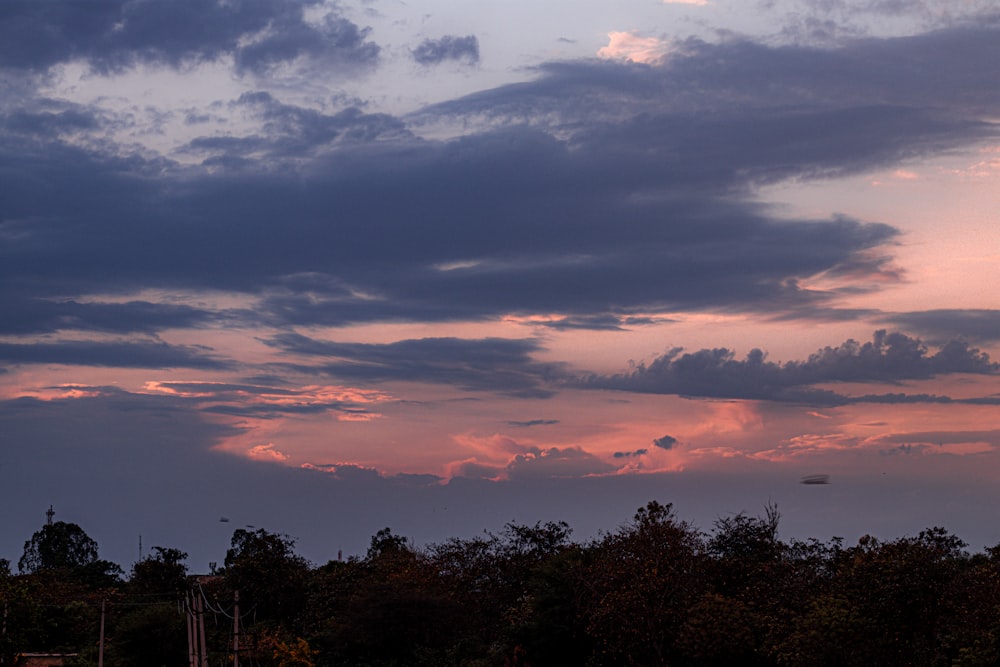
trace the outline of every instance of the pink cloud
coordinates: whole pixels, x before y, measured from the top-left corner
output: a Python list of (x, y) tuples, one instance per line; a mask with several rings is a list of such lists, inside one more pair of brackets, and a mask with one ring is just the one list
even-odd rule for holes
[(254, 446), (247, 450), (247, 456), (252, 459), (259, 461), (278, 462), (282, 463), (288, 460), (288, 456), (275, 448), (273, 443)]
[(579, 447), (553, 448), (518, 455), (508, 464), (506, 472), (508, 478), (532, 478), (581, 477), (606, 474), (617, 471), (618, 467), (608, 463)]
[(645, 64), (657, 64), (663, 62), (668, 54), (670, 47), (668, 43), (656, 37), (643, 37), (632, 32), (613, 31), (608, 33), (609, 41), (608, 45), (598, 50), (597, 55), (602, 58), (627, 61)]

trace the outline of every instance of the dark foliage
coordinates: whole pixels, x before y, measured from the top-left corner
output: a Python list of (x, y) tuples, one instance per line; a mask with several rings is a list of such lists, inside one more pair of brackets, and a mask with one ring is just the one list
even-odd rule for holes
[(630, 522), (586, 544), (573, 543), (566, 523), (508, 524), (501, 532), (448, 541), (420, 549), (387, 528), (376, 533), (365, 556), (314, 567), (295, 553), (293, 539), (263, 530), (236, 530), (222, 570), (212, 576), (191, 577), (180, 549), (155, 547), (151, 557), (134, 564), (127, 581), (114, 577), (117, 567), (97, 559), (97, 545), (77, 526), (61, 525), (59, 538), (43, 528), (27, 543), (19, 576), (0, 560), (0, 602), (6, 625), (0, 640), (0, 664), (12, 664), (19, 651), (58, 650), (80, 653), (79, 664), (95, 664), (102, 603), (106, 611), (106, 666), (182, 667), (188, 663), (188, 624), (183, 609), (197, 599), (203, 603), (210, 665), (231, 663), (236, 592), (240, 595), (240, 657), (243, 664), (283, 667), (438, 665), (476, 667), (604, 665), (994, 665), (1000, 661), (1000, 546), (972, 555), (961, 540), (940, 527), (885, 542), (868, 536), (849, 548), (839, 540), (781, 541), (777, 508), (767, 507), (762, 517), (741, 513), (718, 518), (709, 534), (676, 517), (671, 506), (654, 501), (639, 509)]

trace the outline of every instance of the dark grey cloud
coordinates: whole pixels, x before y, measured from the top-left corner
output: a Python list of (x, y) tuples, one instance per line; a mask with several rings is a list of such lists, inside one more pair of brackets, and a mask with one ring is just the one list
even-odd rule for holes
[(508, 426), (523, 428), (546, 425), (554, 425), (559, 423), (559, 420), (553, 419), (531, 419), (533, 420), (521, 421), (511, 421), (507, 422)]
[(896, 384), (909, 380), (921, 380), (949, 374), (964, 373), (994, 375), (1000, 372), (1000, 365), (991, 361), (988, 355), (959, 341), (950, 341), (933, 353), (920, 340), (901, 333), (890, 333), (883, 330), (875, 332), (872, 340), (863, 344), (850, 340), (836, 347), (824, 347), (804, 361), (771, 362), (760, 349), (751, 350), (743, 360), (737, 359), (732, 351), (724, 348), (705, 349), (689, 353), (678, 347), (648, 363), (640, 363), (628, 372), (610, 376), (592, 375), (581, 380), (580, 386), (593, 388), (702, 397), (748, 399), (833, 405), (855, 402), (891, 403), (918, 402), (952, 402), (950, 397), (925, 394), (871, 394), (850, 398), (828, 390), (813, 388), (813, 385), (842, 382), (870, 382)]
[(282, 63), (304, 56), (322, 60), (325, 65), (339, 66), (348, 71), (359, 68), (371, 67), (376, 63), (380, 52), (380, 46), (367, 40), (370, 30), (360, 28), (349, 20), (339, 17), (327, 16), (319, 27), (307, 24), (298, 16), (284, 16), (271, 23), (263, 40), (235, 49), (235, 60), (237, 71), (262, 72)]
[(670, 318), (662, 317), (636, 316), (626, 316), (608, 313), (598, 315), (561, 317), (533, 323), (534, 325), (559, 330), (591, 330), (620, 331), (635, 326), (642, 326), (670, 322)]
[[(837, 44), (849, 39), (867, 35), (887, 26), (895, 22), (897, 30), (929, 29), (993, 20), (997, 17), (997, 8), (990, 0), (970, 0), (960, 3), (943, 0), (800, 0), (788, 14), (776, 20), (781, 22), (780, 35), (785, 39), (802, 42)], [(788, 5), (775, 3), (770, 0), (764, 0), (757, 5), (766, 10), (788, 9)]]
[(622, 318), (611, 314), (600, 314), (600, 315), (573, 317), (563, 317), (540, 323), (542, 326), (558, 330), (572, 330), (576, 329), (591, 330), (623, 330), (622, 322)]
[(12, 133), (45, 137), (58, 137), (75, 133), (95, 130), (101, 127), (104, 121), (92, 110), (81, 106), (64, 103), (54, 103), (43, 101), (37, 108), (30, 110), (21, 109), (7, 115), (0, 120), (4, 131)]
[(139, 63), (165, 64), (176, 67), (233, 55), (238, 71), (262, 72), (278, 64), (304, 56), (319, 59), (346, 69), (372, 65), (377, 59), (380, 47), (367, 40), (368, 31), (343, 18), (328, 14), (319, 25), (305, 21), (304, 10), (319, 3), (315, 0), (240, 0), (232, 3), (219, 0), (190, 0), (179, 4), (160, 0), (102, 0), (97, 2), (9, 0), (0, 4), (0, 66), (41, 71), (53, 65), (73, 60), (83, 60), (99, 71), (117, 71)]
[(152, 333), (169, 328), (193, 328), (221, 322), (228, 318), (224, 314), (189, 306), (135, 301), (119, 303), (81, 302), (69, 299), (55, 301), (43, 299), (10, 298), (5, 300), (0, 297), (0, 303), (4, 304), (4, 317), (0, 322), (0, 334), (26, 334), (53, 333), (63, 331), (88, 331), (118, 334), (133, 333)]
[(982, 309), (934, 309), (930, 310), (886, 315), (883, 320), (924, 335), (929, 341), (938, 342), (960, 338), (976, 343), (994, 343), (1000, 341), (1000, 310)]
[(437, 39), (426, 39), (412, 51), (412, 58), (421, 65), (436, 65), (449, 60), (459, 61), (474, 64), (478, 63), (480, 58), (478, 38), (474, 35), (462, 36), (463, 37), (447, 35)]
[(643, 448), (632, 451), (619, 451), (613, 453), (613, 457), (617, 459), (626, 458), (640, 457), (645, 455), (648, 453), (648, 449)]
[[(764, 183), (856, 173), (971, 144), (993, 135), (1000, 96), (990, 74), (1000, 68), (997, 26), (984, 24), (901, 39), (865, 40), (840, 49), (772, 47), (736, 39), (717, 44), (691, 41), (662, 67), (586, 62), (548, 64), (533, 82), (501, 88), (433, 107), (403, 120), (353, 109), (331, 114), (289, 105), (262, 91), (233, 103), (262, 122), (262, 131), (246, 136), (196, 138), (186, 149), (206, 158), (203, 167), (60, 139), (67, 131), (89, 131), (85, 116), (43, 119), (30, 103), (0, 138), (0, 176), (5, 184), (0, 223), (0, 307), (24, 314), (25, 324), (7, 324), (10, 331), (45, 331), (67, 322), (84, 330), (117, 331), (80, 307), (88, 294), (132, 294), (140, 290), (236, 291), (259, 302), (250, 317), (279, 328), (389, 321), (449, 321), (556, 312), (555, 327), (611, 328), (642, 324), (648, 313), (684, 310), (726, 310), (806, 317), (829, 314), (838, 297), (900, 279), (890, 256), (899, 231), (887, 225), (846, 217), (786, 218), (755, 200), (755, 188)], [(208, 3), (209, 11), (249, 12), (232, 27), (240, 35), (284, 28), (276, 17), (301, 15), (301, 3)], [(402, 124), (453, 118), (485, 129), (451, 141), (418, 139)], [(23, 2), (3, 6), (8, 26), (25, 18), (69, 32), (73, 6), (55, 3), (51, 17)], [(138, 331), (205, 322), (208, 315), (177, 309), (135, 324)], [(81, 38), (62, 46), (40, 46), (50, 61), (90, 52)], [(99, 32), (108, 21), (99, 11), (73, 30)], [(206, 57), (206, 50), (177, 46), (176, 57)], [(154, 11), (145, 5), (122, 4), (121, 13)], [(819, 274), (831, 288), (803, 287)], [(185, 32), (181, 44), (200, 44)]]
[(384, 114), (366, 114), (354, 106), (332, 114), (325, 114), (318, 111), (281, 103), (268, 92), (258, 92), (242, 94), (233, 106), (250, 112), (263, 122), (262, 134), (239, 137), (227, 136), (213, 136), (196, 138), (182, 148), (182, 152), (218, 158), (219, 156), (238, 157), (264, 153), (275, 158), (302, 157), (326, 150), (337, 144), (407, 139), (411, 136), (400, 119)]
[(679, 441), (674, 437), (669, 435), (665, 435), (661, 437), (654, 439), (653, 444), (657, 447), (663, 449), (669, 450), (673, 448)]
[(65, 340), (66, 341), (31, 343), (0, 343), (0, 360), (10, 364), (60, 364), (82, 366), (163, 369), (172, 368), (192, 368), (206, 370), (230, 369), (233, 365), (227, 360), (214, 355), (211, 350), (198, 346), (171, 345), (160, 341), (87, 341)]
[[(795, 159), (785, 166), (796, 171), (806, 166), (825, 171), (831, 168), (830, 157), (850, 158), (836, 168), (845, 170), (862, 169), (910, 152), (928, 150), (964, 136), (980, 136), (989, 130), (979, 122), (996, 104), (999, 96), (986, 69), (965, 67), (969, 80), (953, 76), (961, 62), (995, 62), (1000, 55), (995, 38), (998, 20), (905, 37), (855, 40), (838, 48), (799, 46), (770, 46), (741, 38), (711, 44), (695, 39), (678, 42), (666, 65), (656, 67), (619, 63), (568, 62), (543, 64), (536, 80), (471, 95), (425, 109), (416, 118), (444, 115), (473, 116), (551, 124), (614, 122), (615, 138), (627, 139), (642, 124), (620, 122), (629, 119), (655, 124), (687, 122), (695, 140), (700, 142), (699, 123), (710, 123), (723, 132), (718, 141), (706, 145), (707, 155), (737, 147), (726, 142), (742, 127), (739, 147), (751, 145), (764, 150), (748, 155), (733, 154), (741, 171), (751, 167), (758, 173), (745, 175), (767, 179), (777, 165), (763, 165), (779, 153)], [(666, 138), (681, 146), (682, 137), (660, 134), (649, 148), (667, 148)], [(712, 119), (698, 118), (695, 113), (709, 109), (720, 115)], [(854, 124), (858, 133), (845, 138), (847, 126)], [(788, 136), (781, 138), (779, 128), (787, 122)], [(888, 119), (902, 123), (895, 130)]]
[(932, 448), (926, 445), (900, 444), (900, 445), (887, 449), (879, 450), (879, 455), (884, 456), (909, 455), (922, 453)]
[(830, 483), (830, 477), (826, 474), (813, 474), (804, 476), (800, 480), (800, 484), (811, 485), (826, 485)]
[(342, 380), (357, 382), (405, 381), (443, 383), (475, 391), (488, 391), (516, 396), (542, 398), (552, 396), (551, 382), (566, 375), (562, 364), (536, 362), (531, 355), (542, 348), (537, 341), (491, 338), (476, 340), (452, 338), (432, 338), (405, 340), (387, 344), (345, 343), (314, 340), (298, 334), (283, 334), (263, 341), (284, 352), (316, 357), (318, 362), (305, 366), (295, 366), (300, 370), (325, 373)]
[(979, 443), (983, 442), (988, 443), (995, 447), (1000, 447), (1000, 430), (995, 429), (991, 430), (923, 431), (896, 433), (888, 434), (877, 438), (878, 443), (895, 444), (917, 444), (932, 445), (941, 447), (956, 444)]

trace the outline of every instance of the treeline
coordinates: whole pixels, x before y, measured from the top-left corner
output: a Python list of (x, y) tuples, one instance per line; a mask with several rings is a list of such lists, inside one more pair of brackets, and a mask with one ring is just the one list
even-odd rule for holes
[[(618, 529), (584, 544), (573, 542), (567, 524), (508, 525), (500, 532), (418, 548), (388, 529), (377, 532), (365, 556), (314, 566), (296, 554), (291, 538), (261, 530), (236, 530), (222, 567), (211, 577), (191, 577), (180, 550), (158, 547), (128, 572), (97, 558), (97, 546), (78, 526), (59, 522), (45, 526), (28, 541), (16, 575), (8, 563), (0, 562), (3, 632), (0, 642), (0, 665), (17, 665), (18, 653), (45, 650), (80, 654), (74, 664), (97, 665), (101, 606), (105, 608), (104, 664), (110, 667), (181, 667), (190, 664), (185, 606), (196, 596), (203, 606), (210, 665), (233, 664), (233, 629), (239, 629), (239, 664), (282, 667), (425, 665), (429, 666), (736, 665), (994, 665), (1000, 663), (1000, 547), (970, 554), (961, 540), (940, 527), (887, 542), (864, 536), (854, 547), (832, 540), (783, 541), (778, 534), (779, 515), (772, 506), (761, 516), (742, 514), (720, 518), (708, 533), (676, 517), (670, 506), (651, 501)], [(239, 622), (232, 620), (239, 592)]]

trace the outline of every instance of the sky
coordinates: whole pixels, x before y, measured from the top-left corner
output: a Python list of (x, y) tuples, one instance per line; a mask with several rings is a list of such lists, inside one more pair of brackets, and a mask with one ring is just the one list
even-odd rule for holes
[(418, 546), (500, 530), (506, 522), (568, 521), (578, 542), (615, 530), (649, 500), (672, 503), (678, 516), (709, 532), (717, 518), (778, 505), (783, 539), (897, 538), (942, 525), (978, 551), (1000, 543), (1000, 13), (989, 0), (513, 0), (503, 3), (377, 0), (6, 0), (0, 4), (0, 522), (0, 557), (16, 562), (49, 507), (99, 541), (101, 556), (127, 567), (155, 546), (180, 548), (195, 572), (223, 560), (233, 529), (249, 526), (289, 535), (312, 563), (364, 553), (371, 535), (386, 526)]

